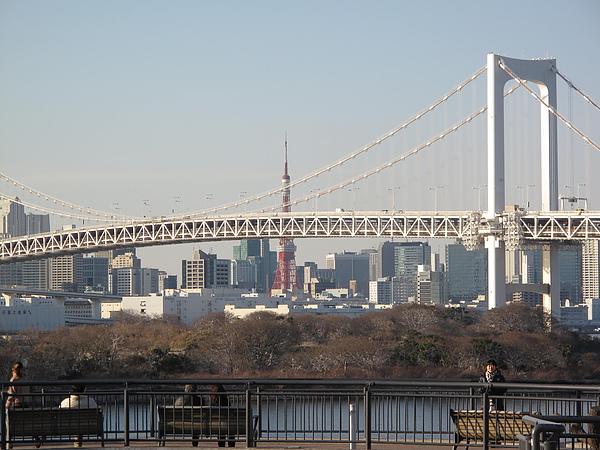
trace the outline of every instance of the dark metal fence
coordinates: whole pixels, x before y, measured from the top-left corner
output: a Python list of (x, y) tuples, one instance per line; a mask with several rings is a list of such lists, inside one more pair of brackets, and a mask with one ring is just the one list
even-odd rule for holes
[[(124, 445), (164, 444), (171, 442), (213, 442), (236, 441), (248, 447), (267, 442), (306, 442), (361, 443), (370, 448), (373, 443), (405, 444), (456, 445), (457, 433), (449, 411), (468, 411), (481, 410), (490, 397), (482, 384), (470, 382), (389, 380), (217, 380), (196, 379), (190, 380), (130, 381), (79, 381), (86, 384), (86, 395), (92, 397), (103, 412), (103, 442)], [(506, 383), (507, 393), (502, 396), (506, 411), (516, 411), (531, 415), (580, 417), (588, 415), (591, 408), (599, 405), (600, 389), (598, 385)], [(46, 408), (57, 407), (70, 392), (72, 382), (36, 382), (24, 383), (33, 387), (31, 393), (23, 394), (29, 407)], [(76, 441), (78, 432), (72, 428), (67, 435), (45, 431), (13, 433), (6, 421), (2, 421), (1, 444), (4, 450), (9, 442), (36, 444), (40, 439), (54, 443)], [(516, 437), (497, 439), (491, 443), (487, 433), (485, 438), (471, 437), (468, 446), (519, 446)], [(2, 403), (6, 404), (8, 383), (2, 383)], [(211, 386), (222, 385), (225, 392), (211, 392)], [(186, 384), (194, 386), (196, 392), (183, 392)]]

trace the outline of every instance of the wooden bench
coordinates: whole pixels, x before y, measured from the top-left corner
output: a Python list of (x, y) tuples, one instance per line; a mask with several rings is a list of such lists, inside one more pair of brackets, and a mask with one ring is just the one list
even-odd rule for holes
[[(517, 442), (519, 434), (529, 434), (531, 430), (531, 426), (523, 422), (522, 418), (526, 413), (515, 411), (494, 411), (488, 413), (488, 440), (496, 442), (505, 442), (510, 441)], [(465, 441), (465, 449), (468, 449), (469, 442), (481, 442), (484, 438), (484, 411), (480, 410), (454, 410), (450, 409), (450, 415), (454, 425), (455, 444), (452, 450), (456, 450), (460, 442)]]
[(210, 438), (215, 436), (221, 440), (233, 441), (237, 437), (247, 435), (247, 417), (245, 408), (231, 407), (196, 406), (158, 406), (158, 437), (160, 446), (164, 446), (166, 435), (172, 435), (180, 439), (192, 438), (194, 445), (202, 437)]
[(30, 437), (40, 444), (44, 438), (55, 436), (71, 436), (76, 443), (81, 443), (84, 436), (97, 436), (104, 447), (103, 416), (101, 408), (61, 408), (57, 407), (45, 408), (31, 407), (33, 408), (10, 408), (6, 410), (7, 436), (10, 447), (16, 437)]

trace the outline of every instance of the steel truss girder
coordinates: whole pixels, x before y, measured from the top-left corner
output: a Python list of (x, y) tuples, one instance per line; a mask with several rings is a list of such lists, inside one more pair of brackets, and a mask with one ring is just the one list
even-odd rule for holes
[(0, 263), (59, 256), (67, 254), (88, 253), (110, 248), (152, 246), (194, 242), (251, 239), (359, 237), (378, 238), (443, 238), (460, 240), (470, 249), (482, 248), (485, 236), (494, 235), (506, 242), (508, 248), (515, 249), (551, 243), (567, 243), (575, 240), (600, 239), (600, 212), (507, 212), (499, 215), (498, 220), (486, 220), (480, 212), (422, 212), (374, 213), (345, 212), (341, 213), (287, 213), (235, 216), (223, 216), (171, 221), (155, 221), (60, 231), (36, 235), (0, 240)]

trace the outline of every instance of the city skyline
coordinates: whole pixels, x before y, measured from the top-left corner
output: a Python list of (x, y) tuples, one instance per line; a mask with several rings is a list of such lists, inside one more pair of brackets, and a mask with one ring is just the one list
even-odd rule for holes
[[(600, 5), (593, 1), (544, 3), (543, 11), (534, 3), (507, 2), (499, 5), (468, 1), (452, 4), (440, 1), (425, 5), (391, 1), (218, 3), (179, 1), (166, 4), (136, 1), (44, 2), (7, 0), (0, 5), (0, 53), (4, 62), (0, 80), (0, 137), (3, 159), (2, 173), (50, 195), (86, 207), (133, 216), (152, 216), (216, 206), (269, 190), (280, 182), (284, 131), (288, 132), (291, 181), (360, 147), (413, 116), (482, 66), (489, 51), (520, 58), (556, 57), (561, 68), (597, 102), (600, 93), (594, 77), (598, 70), (597, 43), (600, 39)], [(450, 187), (437, 191), (436, 172), (430, 173), (425, 164), (420, 171), (432, 178), (421, 192), (393, 191), (391, 198), (386, 186), (375, 198), (374, 190), (364, 189), (347, 194), (343, 201), (318, 201), (324, 210), (396, 203), (399, 208), (413, 199), (423, 210), (433, 210), (434, 204), (449, 205)], [(231, 258), (232, 242), (145, 249), (138, 251), (147, 265), (174, 272), (194, 248)], [(297, 240), (297, 262), (314, 261), (324, 267), (325, 247), (331, 252), (376, 247), (381, 240), (312, 240)], [(517, 204), (529, 199), (528, 180), (512, 183), (506, 197)], [(592, 180), (584, 182), (568, 174), (561, 186), (570, 185), (572, 195), (582, 183), (587, 195), (593, 191)], [(486, 181), (474, 180), (475, 192), (466, 186), (472, 205)], [(594, 158), (586, 169), (599, 166)], [(457, 28), (457, 21), (471, 25)]]

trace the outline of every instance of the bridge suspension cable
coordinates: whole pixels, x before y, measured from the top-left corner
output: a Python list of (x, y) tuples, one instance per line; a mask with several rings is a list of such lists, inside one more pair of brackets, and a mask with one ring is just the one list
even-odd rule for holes
[(2, 198), (8, 199), (14, 202), (33, 209), (67, 217), (89, 220), (108, 221), (117, 219), (120, 220), (131, 220), (132, 217), (120, 216), (78, 206), (55, 198), (42, 193), (27, 186), (0, 173), (0, 178), (4, 179), (8, 182), (36, 196), (62, 206), (92, 215), (99, 216), (99, 218), (95, 218), (88, 216), (80, 216), (49, 209), (10, 198), (1, 194)]
[[(456, 94), (486, 71), (486, 67), (483, 67), (474, 74), (427, 108), (406, 122), (387, 133), (381, 137), (356, 151), (333, 163), (308, 175), (291, 182), (287, 187), (290, 188), (299, 185), (330, 171), (335, 168), (353, 159), (362, 154), (403, 130), (429, 113)], [(176, 216), (174, 218), (194, 217), (237, 207), (251, 203), (279, 193), (283, 190), (282, 186), (277, 188), (252, 197), (222, 206), (197, 212)], [(346, 184), (341, 185), (336, 189), (329, 191), (324, 191), (321, 195), (327, 194), (333, 191), (365, 178), (360, 176), (359, 179)], [(298, 203), (317, 197), (316, 195), (302, 200), (291, 203), (290, 205)], [(279, 205), (270, 209), (260, 210), (265, 211), (281, 208)], [(377, 173), (381, 168), (370, 174)]]
[[(402, 155), (374, 169), (364, 173), (359, 176), (341, 183), (337, 185), (306, 196), (295, 200), (289, 203), (290, 206), (305, 202), (333, 192), (353, 184), (369, 177), (402, 161), (424, 149), (430, 146), (434, 143), (446, 137), (488, 110), (488, 106), (484, 106), (479, 110), (434, 138)], [(262, 209), (255, 212), (261, 213), (275, 210), (280, 208), (280, 206), (273, 206), (273, 207)], [(508, 90), (504, 95), (504, 98), (512, 93), (521, 86), (518, 84)]]
[(600, 106), (596, 104), (593, 100), (574, 85), (572, 81), (571, 81), (567, 78), (553, 66), (552, 68), (556, 73), (558, 75), (573, 89), (583, 97), (585, 101), (586, 101), (592, 105), (598, 110), (600, 111)]
[(30, 203), (25, 202), (17, 198), (10, 197), (0, 193), (0, 198), (13, 202), (32, 209), (50, 214), (77, 219), (84, 220), (88, 220), (100, 222), (113, 222), (117, 220), (121, 222), (129, 221), (133, 221), (136, 219), (122, 216), (113, 216), (105, 218), (101, 217), (85, 216), (72, 213), (68, 213), (38, 206)]
[(538, 101), (542, 104), (553, 114), (563, 122), (567, 127), (575, 132), (587, 143), (593, 147), (600, 152), (600, 146), (594, 142), (586, 135), (561, 115), (556, 109), (551, 106), (536, 94), (533, 90), (529, 88), (524, 80), (519, 77), (501, 60), (499, 62), (500, 67), (504, 70), (514, 79), (521, 85)]

